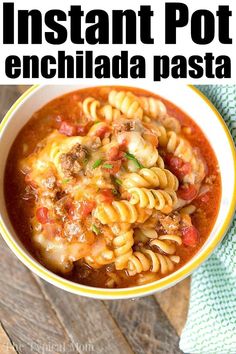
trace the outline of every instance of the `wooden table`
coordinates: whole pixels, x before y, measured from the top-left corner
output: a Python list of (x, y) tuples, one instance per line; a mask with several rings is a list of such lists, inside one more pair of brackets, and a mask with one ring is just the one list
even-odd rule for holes
[[(32, 273), (23, 265), (18, 260), (8, 248), (4, 241), (0, 238), (0, 257), (1, 261), (0, 282), (0, 354), (33, 353), (49, 354), (54, 353), (78, 353), (129, 354), (133, 353), (142, 354), (177, 354), (181, 352), (178, 346), (179, 336), (186, 320), (189, 295), (189, 278), (165, 292), (139, 299), (116, 301), (104, 301), (88, 299), (67, 293), (45, 282)], [(1, 119), (14, 101), (28, 87), (24, 86), (0, 86), (0, 115)]]

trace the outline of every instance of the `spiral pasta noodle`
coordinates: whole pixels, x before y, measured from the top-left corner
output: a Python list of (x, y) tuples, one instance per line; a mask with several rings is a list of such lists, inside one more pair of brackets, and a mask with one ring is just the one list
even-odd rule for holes
[(163, 125), (167, 130), (174, 131), (176, 133), (180, 133), (181, 129), (181, 125), (178, 119), (175, 118), (170, 116), (165, 116), (160, 120)]
[(115, 108), (108, 104), (101, 107), (101, 106), (100, 102), (92, 97), (88, 97), (83, 101), (82, 106), (84, 114), (89, 117), (93, 120), (97, 120), (100, 116), (109, 122), (116, 120), (120, 118), (121, 114), (120, 110)]
[(120, 200), (122, 201), (115, 201), (111, 203), (113, 204), (103, 203), (99, 205), (98, 205), (95, 211), (94, 216), (103, 224), (108, 224), (118, 222), (124, 222), (128, 223), (143, 222), (150, 216), (150, 214), (144, 210), (140, 210), (129, 202), (125, 200)]
[(150, 270), (152, 272), (156, 273), (160, 272), (162, 274), (166, 274), (174, 270), (174, 264), (179, 263), (180, 259), (178, 256), (166, 256), (148, 249), (142, 248), (140, 250), (133, 253), (129, 260), (127, 270), (128, 268), (128, 275), (132, 276), (142, 272)]
[(106, 247), (107, 248), (100, 253), (101, 254), (96, 255), (96, 257), (91, 255), (87, 256), (84, 258), (86, 263), (95, 269), (97, 269), (107, 264), (109, 264), (115, 260), (115, 257), (114, 252)]
[(117, 120), (121, 117), (121, 113), (119, 109), (114, 108), (110, 105), (105, 105), (99, 109), (101, 110), (99, 111), (102, 117), (105, 118), (106, 121), (111, 122), (115, 120)]
[(171, 255), (172, 255), (176, 252), (176, 248), (175, 245), (170, 242), (166, 242), (159, 239), (157, 239), (150, 242), (150, 246), (155, 246), (161, 251), (166, 254)]
[(105, 285), (109, 288), (113, 288), (119, 286), (121, 284), (122, 280), (119, 275), (114, 272), (108, 272), (108, 278)]
[(143, 187), (148, 188), (154, 188), (158, 187), (162, 189), (168, 189), (176, 191), (178, 189), (179, 183), (177, 177), (170, 172), (169, 170), (156, 167), (149, 168), (151, 169), (144, 168), (135, 173), (130, 173), (124, 176), (123, 182), (123, 186), (126, 188), (138, 187), (141, 188)]
[(109, 95), (108, 99), (110, 104), (114, 107), (118, 109), (124, 114), (125, 114), (127, 118), (137, 118), (142, 120), (143, 116), (143, 109), (142, 109), (138, 100), (134, 95), (128, 92), (112, 90), (109, 94)]
[(181, 158), (185, 161), (191, 161), (193, 158), (193, 152), (191, 147), (189, 143), (184, 139), (178, 136), (175, 132), (171, 131), (167, 133), (168, 142), (167, 143), (167, 151), (172, 153), (176, 156), (180, 157)]
[(133, 234), (133, 230), (130, 230), (125, 232), (120, 235), (115, 235), (117, 236), (113, 239), (114, 253), (116, 258), (115, 259), (115, 266), (117, 270), (121, 270), (125, 268), (126, 268), (129, 259), (133, 252), (132, 247), (134, 243)]
[(167, 112), (166, 107), (163, 102), (157, 99), (150, 97), (141, 96), (139, 99), (141, 105), (145, 113), (146, 114), (150, 117), (155, 119), (156, 118), (166, 115)]
[(164, 240), (177, 243), (179, 245), (183, 244), (182, 243), (182, 238), (178, 235), (174, 234), (170, 234), (166, 233), (168, 234), (160, 235), (158, 237), (159, 240)]
[(154, 239), (158, 237), (158, 235), (155, 229), (148, 229), (142, 228), (138, 228), (134, 230), (134, 243), (136, 244), (141, 243), (145, 243), (149, 241), (150, 239)]
[(159, 237), (155, 239), (150, 241), (150, 246), (156, 246), (160, 250), (166, 254), (168, 254), (173, 255), (176, 251), (176, 249), (175, 244), (180, 245), (182, 244), (182, 240), (180, 236), (173, 234), (167, 234), (163, 235), (157, 236)]
[(131, 194), (130, 204), (138, 204), (141, 208), (145, 208), (152, 209), (154, 208), (163, 212), (164, 213), (168, 213), (172, 211), (177, 201), (177, 196), (175, 192), (170, 190), (158, 190), (143, 188), (139, 188), (133, 187), (135, 188), (131, 188), (127, 191)]
[(155, 281), (159, 279), (159, 277), (157, 273), (153, 273), (149, 271), (148, 271), (144, 273), (139, 273), (137, 276), (137, 285), (144, 285)]
[(93, 119), (91, 120), (97, 120), (98, 118), (98, 110), (100, 106), (100, 102), (92, 97), (88, 97), (83, 101), (82, 105), (83, 111), (85, 115), (91, 118)]
[(163, 158), (159, 155), (158, 154), (158, 158), (156, 162), (156, 166), (162, 169), (166, 168), (165, 167)]
[(185, 214), (189, 215), (193, 214), (196, 210), (197, 209), (196, 206), (195, 206), (191, 204), (189, 205), (188, 205), (180, 210), (180, 214)]

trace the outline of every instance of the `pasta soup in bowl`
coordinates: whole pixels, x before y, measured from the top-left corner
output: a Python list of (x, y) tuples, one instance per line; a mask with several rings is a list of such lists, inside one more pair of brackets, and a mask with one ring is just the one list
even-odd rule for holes
[(133, 87), (109, 86), (85, 87), (81, 86), (45, 86), (33, 87), (10, 111), (3, 122), (1, 148), (7, 152), (2, 162), (2, 180), (1, 231), (6, 241), (19, 258), (34, 272), (55, 285), (77, 294), (98, 298), (120, 298), (140, 296), (169, 287), (185, 277), (206, 259), (224, 236), (234, 211), (235, 175), (235, 152), (231, 138), (219, 114), (191, 87), (181, 87), (176, 91), (170, 88), (152, 87), (154, 93)]

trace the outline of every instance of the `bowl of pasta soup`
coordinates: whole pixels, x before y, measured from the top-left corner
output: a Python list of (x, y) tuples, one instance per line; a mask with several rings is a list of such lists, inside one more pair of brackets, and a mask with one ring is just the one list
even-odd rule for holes
[(59, 287), (76, 294), (94, 298), (113, 299), (143, 296), (168, 288), (187, 276), (209, 256), (222, 239), (231, 221), (235, 206), (235, 151), (232, 139), (220, 115), (201, 93), (189, 86), (159, 86), (148, 83), (137, 89), (131, 81), (125, 86), (94, 86), (84, 85), (62, 86), (33, 86), (12, 107), (1, 124), (1, 149), (4, 153), (1, 160), (1, 217), (0, 224), (2, 236), (15, 254), (26, 266), (42, 278)]

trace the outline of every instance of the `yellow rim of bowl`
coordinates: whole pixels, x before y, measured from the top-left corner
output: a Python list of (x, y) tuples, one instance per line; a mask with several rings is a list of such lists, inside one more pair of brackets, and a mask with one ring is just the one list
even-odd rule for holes
[[(68, 281), (57, 275), (51, 272), (31, 259), (20, 247), (12, 237), (1, 220), (0, 223), (0, 230), (7, 243), (14, 252), (29, 268), (44, 279), (70, 292), (76, 293), (79, 295), (86, 295), (91, 297), (106, 298), (116, 298), (142, 296), (149, 293), (152, 293), (162, 288), (168, 287), (171, 283), (175, 284), (193, 271), (208, 257), (219, 243), (225, 234), (229, 226), (233, 216), (236, 205), (235, 194), (236, 196), (236, 153), (233, 140), (223, 119), (215, 107), (201, 92), (192, 85), (188, 85), (193, 91), (201, 97), (214, 113), (221, 125), (227, 137), (230, 147), (234, 164), (234, 190), (226, 219), (212, 242), (206, 248), (199, 257), (190, 264), (186, 264), (182, 270), (181, 268), (176, 272), (171, 274), (167, 277), (161, 279), (155, 282), (138, 287), (119, 289), (92, 288)], [(32, 92), (40, 86), (38, 85), (33, 85), (15, 102), (5, 116), (0, 126), (0, 133), (1, 133), (12, 114), (19, 104)]]

